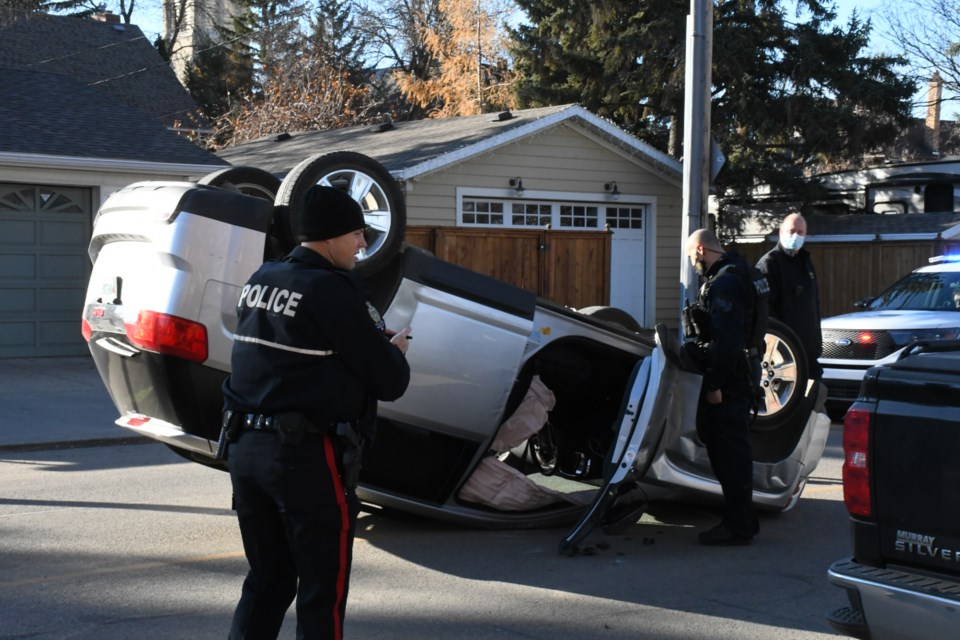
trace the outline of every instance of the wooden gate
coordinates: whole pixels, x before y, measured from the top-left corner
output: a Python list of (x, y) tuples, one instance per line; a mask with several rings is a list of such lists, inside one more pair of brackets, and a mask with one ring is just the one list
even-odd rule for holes
[(405, 241), (428, 250), (441, 259), (526, 289), (546, 299), (575, 308), (609, 304), (611, 234), (603, 232), (558, 231), (542, 229), (468, 229), (453, 227), (418, 227), (407, 228)]

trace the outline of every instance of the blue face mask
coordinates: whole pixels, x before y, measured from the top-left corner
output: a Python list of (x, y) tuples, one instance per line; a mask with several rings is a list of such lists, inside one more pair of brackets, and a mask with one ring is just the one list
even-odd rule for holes
[(781, 235), (780, 242), (784, 249), (788, 251), (795, 252), (799, 250), (803, 245), (805, 237), (796, 233), (789, 233), (791, 234)]

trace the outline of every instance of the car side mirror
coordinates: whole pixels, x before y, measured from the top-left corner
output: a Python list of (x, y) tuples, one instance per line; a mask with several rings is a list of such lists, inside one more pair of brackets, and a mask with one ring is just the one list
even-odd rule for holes
[(860, 311), (864, 310), (877, 298), (873, 297), (868, 297), (857, 301), (853, 303), (854, 308)]

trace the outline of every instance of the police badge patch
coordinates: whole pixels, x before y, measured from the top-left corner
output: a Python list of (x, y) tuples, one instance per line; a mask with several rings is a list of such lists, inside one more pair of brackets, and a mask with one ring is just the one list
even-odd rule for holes
[(385, 323), (376, 308), (368, 301), (366, 303), (368, 310), (368, 312), (375, 325), (379, 330), (384, 331), (385, 329)]

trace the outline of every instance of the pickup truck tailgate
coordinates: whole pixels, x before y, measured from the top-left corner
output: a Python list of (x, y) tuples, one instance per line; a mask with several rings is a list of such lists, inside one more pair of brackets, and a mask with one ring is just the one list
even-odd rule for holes
[(960, 352), (941, 353), (931, 352), (904, 359), (882, 372), (877, 379), (878, 401), (871, 456), (875, 482), (874, 491), (879, 537), (879, 549), (884, 562), (954, 572), (960, 570), (960, 390), (957, 383), (960, 370)]

